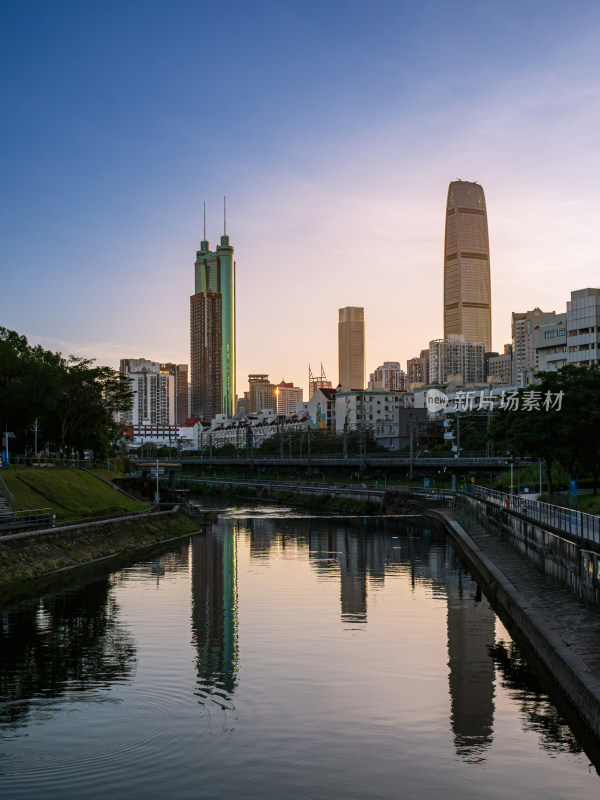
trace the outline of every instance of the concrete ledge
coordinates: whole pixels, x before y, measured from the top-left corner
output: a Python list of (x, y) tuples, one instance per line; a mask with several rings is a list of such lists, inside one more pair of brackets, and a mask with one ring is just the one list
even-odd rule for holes
[(495, 563), (481, 549), (458, 522), (451, 511), (442, 508), (423, 511), (424, 515), (440, 522), (452, 537), (459, 550), (486, 586), (493, 603), (504, 612), (520, 632), (539, 660), (596, 736), (600, 738), (600, 681), (597, 675), (593, 674), (578, 655), (571, 650), (556, 632), (550, 628), (546, 620), (529, 602)]

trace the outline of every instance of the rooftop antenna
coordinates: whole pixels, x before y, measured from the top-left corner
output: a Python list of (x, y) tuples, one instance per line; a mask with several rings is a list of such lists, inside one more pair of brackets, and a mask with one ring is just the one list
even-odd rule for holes
[(224, 195), (224, 235), (226, 235), (226, 198)]
[(203, 212), (204, 220), (204, 240), (206, 240), (206, 205), (205, 200), (203, 204), (204, 208), (204, 214)]

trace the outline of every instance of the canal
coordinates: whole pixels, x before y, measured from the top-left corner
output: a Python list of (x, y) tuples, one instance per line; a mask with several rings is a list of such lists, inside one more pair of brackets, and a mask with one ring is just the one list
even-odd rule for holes
[(586, 798), (599, 795), (597, 746), (561, 707), (561, 697), (547, 694), (443, 532), (425, 518), (379, 519), (310, 517), (287, 509), (229, 509), (210, 532), (187, 539), (156, 557), (87, 578), (85, 582), (3, 608), (0, 617), (0, 796), (4, 798), (214, 798), (424, 798)]

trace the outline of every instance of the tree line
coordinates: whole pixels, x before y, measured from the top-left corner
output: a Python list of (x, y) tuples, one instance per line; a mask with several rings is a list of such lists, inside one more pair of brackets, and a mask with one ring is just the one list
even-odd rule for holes
[(121, 427), (116, 420), (118, 414), (131, 408), (132, 396), (128, 379), (110, 367), (95, 365), (94, 360), (63, 355), (28, 343), (26, 337), (0, 326), (0, 426), (3, 436), (6, 430), (14, 434), (14, 439), (10, 439), (10, 451), (33, 455), (37, 429), (37, 448), (40, 453), (47, 445), (50, 451), (63, 457), (83, 457), (84, 451), (91, 450), (97, 458), (105, 457), (121, 434)]
[[(486, 451), (486, 445), (492, 443), (494, 454), (508, 453), (516, 457), (529, 457), (543, 462), (548, 476), (548, 490), (551, 495), (554, 491), (552, 468), (559, 466), (574, 478), (591, 478), (595, 495), (600, 487), (600, 369), (595, 366), (568, 365), (556, 371), (537, 373), (538, 382), (515, 392), (505, 392), (504, 405), (490, 414), (487, 410), (461, 412), (460, 451)], [(456, 436), (456, 419), (450, 425)]]

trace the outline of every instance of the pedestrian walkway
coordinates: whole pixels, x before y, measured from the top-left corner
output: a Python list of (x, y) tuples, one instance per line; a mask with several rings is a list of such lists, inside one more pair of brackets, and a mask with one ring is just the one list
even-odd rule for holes
[(534, 609), (543, 619), (546, 626), (558, 636), (564, 644), (580, 657), (590, 671), (600, 679), (600, 611), (588, 606), (577, 598), (565, 587), (560, 586), (553, 578), (542, 575), (532, 563), (524, 558), (506, 542), (500, 541), (496, 535), (487, 531), (481, 523), (470, 518), (468, 533), (480, 549), (504, 574), (525, 599), (529, 606)]

